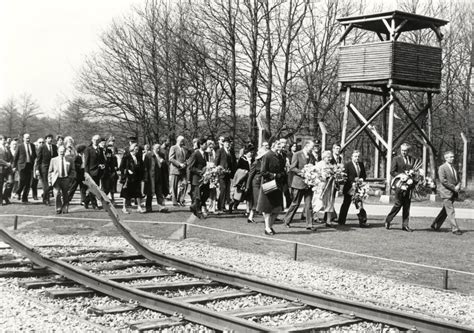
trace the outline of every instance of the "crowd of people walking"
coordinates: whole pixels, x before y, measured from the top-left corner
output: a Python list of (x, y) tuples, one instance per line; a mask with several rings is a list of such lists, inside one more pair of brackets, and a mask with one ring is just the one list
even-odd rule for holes
[[(231, 137), (222, 136), (215, 142), (206, 138), (194, 139), (191, 147), (187, 147), (184, 136), (178, 136), (174, 145), (170, 146), (167, 142), (140, 146), (136, 137), (129, 137), (129, 145), (119, 153), (113, 137), (105, 138), (98, 135), (93, 136), (89, 145), (76, 145), (72, 137), (54, 136), (50, 134), (31, 143), (30, 134), (24, 134), (22, 140), (7, 138), (0, 135), (0, 205), (9, 205), (13, 196), (23, 204), (28, 204), (30, 189), (34, 200), (38, 200), (38, 182), (42, 184), (42, 202), (49, 207), (51, 198), (55, 198), (56, 214), (68, 214), (70, 201), (79, 189), (80, 203), (87, 209), (101, 209), (101, 205), (83, 183), (86, 172), (116, 205), (116, 195), (123, 199), (122, 212), (128, 215), (135, 204), (138, 213), (151, 213), (154, 199), (159, 213), (169, 213), (165, 200), (170, 199), (172, 206), (186, 206), (186, 195), (191, 197), (190, 211), (199, 218), (205, 218), (211, 214), (232, 214), (244, 202), (247, 223), (254, 223), (256, 214), (262, 213), (265, 224), (264, 234), (271, 235), (276, 233), (273, 227), (280, 214), (284, 211), (283, 224), (290, 229), (302, 200), (305, 204), (300, 218), (306, 222), (306, 230), (316, 231), (315, 223), (322, 223), (329, 227), (345, 224), (349, 207), (353, 201), (359, 211), (358, 218), (360, 228), (368, 228), (367, 215), (361, 202), (354, 202), (353, 184), (359, 180), (365, 180), (367, 175), (358, 150), (352, 151), (350, 160), (344, 163), (340, 145), (334, 144), (331, 150), (321, 152), (317, 141), (307, 140), (300, 146), (283, 138), (257, 147), (249, 143), (240, 150), (238, 160)], [(452, 163), (455, 155), (451, 152), (445, 152), (446, 163), (440, 167), (440, 186), (443, 199), (443, 209), (431, 226), (436, 232), (448, 217), (455, 235), (462, 234), (455, 220), (453, 202), (460, 190), (460, 182)], [(409, 222), (411, 191), (396, 188), (395, 193), (395, 204), (385, 220), (385, 228), (390, 230), (393, 219), (402, 208), (402, 230), (410, 232)], [(341, 185), (330, 175), (325, 176), (318, 188), (309, 185), (305, 172), (307, 165), (312, 165), (321, 174), (332, 166), (339, 166), (347, 177)], [(399, 155), (393, 159), (392, 176), (409, 171), (413, 167), (415, 159), (409, 155), (410, 145), (402, 144)], [(334, 201), (340, 185), (342, 186), (343, 202), (338, 215), (335, 211)]]

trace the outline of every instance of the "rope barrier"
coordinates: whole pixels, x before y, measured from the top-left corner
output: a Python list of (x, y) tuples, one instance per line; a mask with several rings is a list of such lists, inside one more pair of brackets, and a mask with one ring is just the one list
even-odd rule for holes
[[(474, 276), (474, 272), (463, 271), (449, 268), (422, 264), (387, 258), (353, 252), (330, 248), (311, 244), (292, 241), (273, 237), (271, 238), (263, 236), (255, 235), (239, 232), (199, 225), (182, 222), (158, 221), (148, 221), (124, 220), (124, 222), (129, 223), (162, 224), (189, 225), (187, 226), (215, 231), (237, 235), (279, 242), (286, 243), (294, 245), (296, 243), (300, 246), (305, 246), (322, 250), (343, 254), (384, 261), (412, 266), (444, 271), (448, 271), (463, 274)], [(12, 217), (16, 216), (23, 217), (46, 218), (69, 220), (105, 221), (110, 223), (110, 219), (97, 219), (73, 217), (47, 216), (49, 217), (33, 215), (9, 214), (2, 214), (0, 217)]]

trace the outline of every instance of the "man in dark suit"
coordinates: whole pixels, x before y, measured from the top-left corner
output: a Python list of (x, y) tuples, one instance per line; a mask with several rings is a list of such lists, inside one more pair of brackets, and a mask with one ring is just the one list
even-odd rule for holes
[(52, 134), (47, 134), (44, 139), (45, 141), (43, 145), (39, 147), (38, 152), (36, 163), (36, 168), (35, 172), (38, 177), (40, 177), (43, 185), (43, 189), (42, 200), (45, 205), (50, 205), (50, 189), (48, 183), (48, 172), (50, 164), (51, 159), (58, 156), (57, 146), (54, 144), (52, 144), (53, 136)]
[(173, 205), (176, 206), (184, 206), (184, 197), (186, 193), (187, 183), (187, 177), (186, 172), (187, 162), (186, 162), (189, 155), (187, 148), (185, 146), (185, 141), (183, 136), (178, 136), (176, 140), (176, 145), (171, 146), (169, 153), (170, 172), (171, 184), (171, 190)]
[[(395, 200), (394, 205), (386, 218), (385, 223), (386, 229), (390, 229), (391, 223), (393, 219), (403, 207), (402, 220), (402, 230), (410, 232), (414, 231), (409, 227), (409, 220), (412, 191), (411, 189), (406, 190), (402, 190), (398, 188), (395, 191)], [(392, 162), (391, 172), (391, 176), (394, 177), (411, 169), (412, 169), (414, 164), (416, 160), (409, 155), (411, 146), (407, 143), (403, 143), (400, 148), (400, 155), (395, 157)]]
[(189, 160), (188, 170), (187, 168), (188, 178), (191, 183), (191, 194), (192, 202), (190, 209), (193, 213), (195, 215), (199, 217), (208, 215), (204, 209), (209, 195), (209, 184), (201, 184), (202, 175), (207, 164), (208, 157), (206, 152), (207, 148), (207, 139), (201, 138), (196, 143), (198, 148), (192, 154)]
[[(92, 144), (87, 147), (84, 153), (84, 169), (85, 173), (88, 173), (97, 185), (100, 186), (100, 181), (103, 171), (105, 168), (105, 158), (103, 153), (102, 153), (98, 144), (100, 140), (100, 136), (95, 134), (92, 138)], [(95, 195), (89, 191), (84, 203), (85, 208), (87, 209), (89, 204), (90, 203), (94, 209), (99, 209)]]
[(314, 163), (314, 158), (311, 152), (314, 147), (314, 142), (310, 140), (306, 141), (302, 150), (293, 154), (292, 161), (290, 167), (290, 171), (293, 172), (291, 187), (293, 191), (293, 199), (289, 208), (283, 220), (285, 225), (289, 228), (303, 197), (304, 199), (304, 211), (306, 219), (306, 230), (313, 230), (313, 223), (312, 200), (313, 190), (304, 182), (304, 178), (301, 173), (305, 165), (310, 163)]
[(454, 203), (455, 200), (458, 196), (461, 186), (460, 180), (458, 174), (453, 166), (454, 154), (452, 151), (447, 151), (444, 155), (445, 161), (446, 162), (439, 167), (438, 173), (441, 184), (439, 188), (440, 197), (443, 199), (443, 208), (433, 222), (431, 228), (435, 231), (439, 231), (446, 218), (448, 217), (452, 229), (452, 233), (456, 235), (461, 235), (462, 231), (460, 230), (455, 218)]
[[(351, 190), (354, 182), (360, 179), (364, 180), (366, 177), (366, 173), (365, 168), (362, 162), (360, 162), (360, 153), (358, 150), (354, 150), (351, 157), (351, 161), (344, 165), (345, 172), (347, 173), (347, 179), (345, 183), (342, 191), (344, 196), (343, 202), (340, 209), (338, 223), (343, 226), (346, 222), (348, 210), (352, 201), (353, 194)], [(369, 227), (365, 220), (359, 219), (359, 224), (361, 228)]]
[(333, 144), (332, 149), (332, 157), (330, 163), (333, 164), (341, 164), (343, 163), (343, 159), (341, 154), (340, 153), (341, 149), (341, 145), (337, 144)]
[(151, 151), (145, 155), (144, 163), (145, 167), (145, 192), (147, 196), (146, 199), (146, 212), (152, 212), (152, 206), (153, 196), (156, 195), (158, 206), (158, 211), (166, 214), (169, 210), (165, 207), (164, 198), (169, 193), (168, 180), (168, 170), (165, 157), (160, 150), (160, 144), (154, 144)]
[(33, 172), (34, 163), (36, 158), (36, 150), (34, 145), (30, 141), (30, 135), (26, 132), (23, 137), (23, 143), (18, 146), (18, 151), (15, 156), (14, 163), (15, 168), (19, 171), (20, 180), (19, 187), (16, 193), (19, 199), (21, 197), (22, 203), (28, 203), (28, 196), (30, 188)]
[[(236, 163), (235, 162), (235, 158), (232, 154), (230, 148), (230, 137), (225, 137), (223, 143), (223, 147), (218, 149), (216, 153), (215, 164), (217, 166), (221, 166), (225, 170), (224, 173), (219, 176), (219, 189), (220, 191), (218, 201), (218, 213), (222, 213), (225, 209), (225, 205), (228, 200), (230, 200), (230, 185)], [(229, 205), (229, 213), (232, 213), (232, 208), (233, 204), (232, 201)]]
[[(5, 145), (5, 137), (2, 135), (0, 135), (0, 206), (2, 206), (5, 200), (5, 204), (11, 204), (7, 195), (9, 185), (8, 179), (12, 171), (13, 157), (9, 149)], [(7, 183), (5, 187), (5, 192), (3, 191), (5, 179)]]

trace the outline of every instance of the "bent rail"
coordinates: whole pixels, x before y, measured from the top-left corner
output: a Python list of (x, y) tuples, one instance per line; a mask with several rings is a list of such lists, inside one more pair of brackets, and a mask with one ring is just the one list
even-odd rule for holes
[(56, 273), (99, 292), (119, 299), (136, 301), (143, 307), (173, 316), (177, 313), (183, 316), (183, 319), (210, 327), (221, 331), (230, 329), (239, 332), (255, 332), (270, 331), (271, 328), (243, 319), (208, 310), (202, 307), (195, 306), (191, 304), (182, 303), (171, 299), (130, 287), (114, 281), (102, 278), (65, 262), (44, 256), (35, 251), (34, 247), (23, 242), (16, 238), (3, 228), (0, 231), (0, 239), (7, 243), (14, 249), (22, 254), (38, 265), (47, 267)]
[(340, 313), (350, 314), (363, 319), (375, 322), (379, 322), (398, 327), (409, 329), (416, 329), (427, 332), (465, 332), (470, 331), (474, 329), (436, 320), (431, 318), (380, 307), (326, 295), (292, 287), (256, 279), (242, 274), (222, 270), (191, 262), (175, 257), (158, 253), (148, 246), (139, 241), (139, 237), (129, 228), (121, 223), (117, 212), (104, 192), (103, 193), (88, 174), (84, 182), (95, 195), (101, 199), (104, 207), (117, 229), (136, 250), (146, 258), (162, 265), (170, 266), (194, 275), (242, 288), (247, 288), (265, 294), (290, 300), (299, 300), (308, 305)]

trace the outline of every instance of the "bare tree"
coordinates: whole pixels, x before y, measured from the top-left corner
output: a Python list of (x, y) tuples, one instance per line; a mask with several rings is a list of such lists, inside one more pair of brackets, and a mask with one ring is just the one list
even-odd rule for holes
[(20, 96), (19, 101), (19, 122), (20, 126), (18, 135), (22, 135), (27, 132), (31, 130), (30, 125), (31, 127), (31, 121), (39, 115), (41, 114), (38, 103), (33, 98), (30, 94), (25, 93)]
[(18, 120), (20, 115), (19, 115), (15, 99), (12, 97), (7, 100), (7, 102), (0, 108), (1, 114), (2, 132), (9, 137), (13, 137), (16, 133)]

